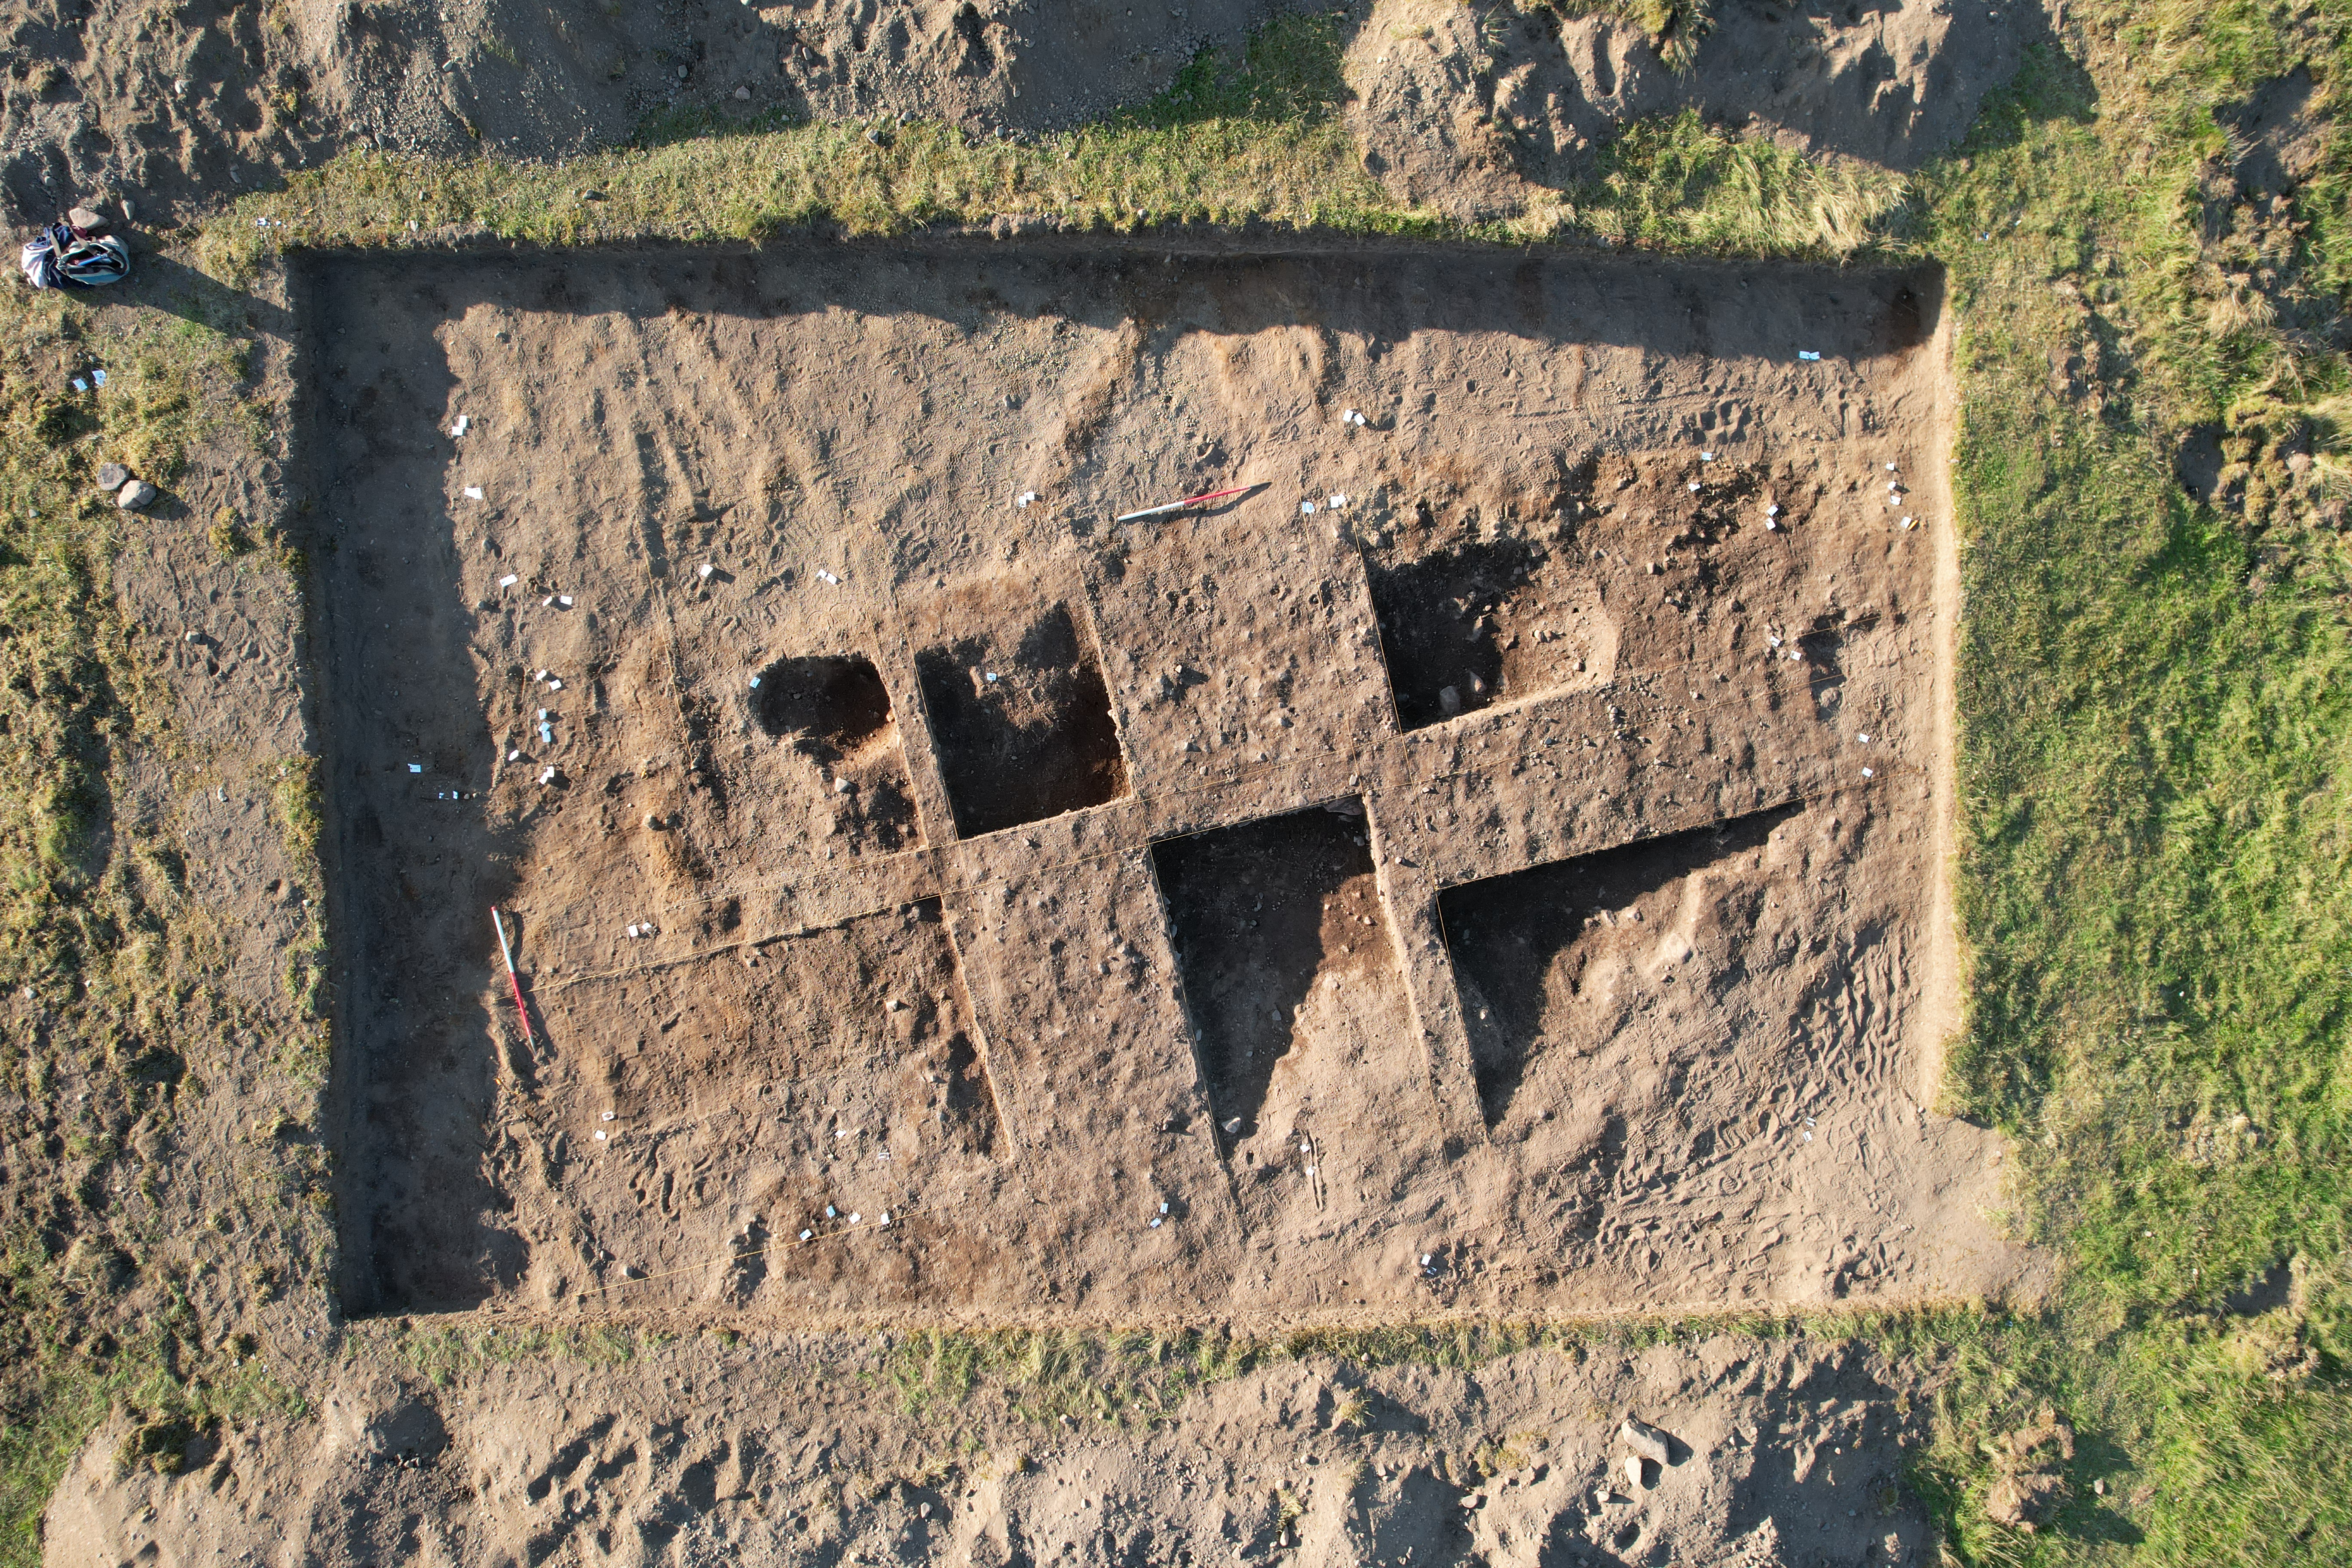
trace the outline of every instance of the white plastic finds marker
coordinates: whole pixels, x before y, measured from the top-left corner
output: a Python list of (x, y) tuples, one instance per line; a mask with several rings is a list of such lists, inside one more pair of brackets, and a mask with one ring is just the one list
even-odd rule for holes
[(498, 585), (503, 588), (514, 586), (519, 580), (517, 574), (508, 574), (499, 579)]
[(1328, 496), (1328, 506), (1333, 509), (1344, 509), (1348, 501), (1347, 494), (1335, 492)]
[(423, 764), (412, 763), (407, 764), (408, 771), (413, 774), (420, 774), (425, 771)]
[(706, 580), (712, 575), (716, 569), (714, 565), (709, 563), (704, 563), (698, 569), (698, 576)]
[(1316, 503), (1310, 500), (1300, 502), (1300, 515), (1314, 515), (1317, 510)]
[(484, 489), (478, 486), (468, 486), (464, 488), (464, 494), (467, 499), (477, 500), (484, 500)]
[(1819, 352), (1810, 351), (1800, 351), (1798, 356), (1801, 361), (1817, 362), (1822, 357)]
[(469, 416), (460, 414), (450, 427), (449, 433), (452, 437), (462, 437), (467, 432), (469, 423)]

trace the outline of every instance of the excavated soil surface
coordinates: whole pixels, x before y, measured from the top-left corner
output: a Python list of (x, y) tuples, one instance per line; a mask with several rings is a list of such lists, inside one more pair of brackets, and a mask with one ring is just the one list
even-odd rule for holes
[[(1445, 1311), (1601, 1311), (1990, 1294), (2020, 1266), (1987, 1226), (1998, 1145), (1929, 1109), (1949, 1006), (1948, 678), (1954, 598), (1937, 276), (1442, 249), (941, 243), (311, 263), (302, 286), (318, 504), (314, 584), (328, 757), (345, 1305), (356, 1313), (464, 1310), (786, 1322), (1411, 1320)], [(1259, 489), (1205, 512), (1118, 525), (1114, 513), (1241, 481)], [(531, 1023), (526, 1036), (500, 966), (490, 908), (507, 910)]]

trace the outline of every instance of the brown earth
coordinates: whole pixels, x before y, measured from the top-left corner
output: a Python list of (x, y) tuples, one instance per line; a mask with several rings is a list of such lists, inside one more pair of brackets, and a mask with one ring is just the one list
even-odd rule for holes
[[(764, 115), (941, 117), (977, 133), (1061, 129), (1160, 91), (1202, 47), (1232, 47), (1281, 7), (1264, 0), (1190, 0), (1182, 6), (1123, 7), (1108, 0), (801, 0), (759, 6), (692, 0), (658, 6), (538, 4), (520, 0), (291, 0), (264, 7), (137, 0), (53, 0), (13, 7), (0, 79), (0, 195), (17, 222), (47, 221), (79, 197), (128, 196), (143, 222), (165, 221), (360, 146), (451, 156), (554, 157), (613, 143), (679, 113), (747, 121)], [(1787, 6), (1773, 0), (1725, 0), (1689, 74), (1668, 70), (1640, 29), (1617, 21), (1417, 0), (1349, 5), (1350, 116), (1372, 169), (1411, 199), (1462, 212), (1503, 213), (1523, 205), (1528, 183), (1560, 184), (1623, 118), (1694, 105), (1709, 118), (1790, 138), (1814, 149), (1906, 168), (1958, 140), (1984, 93), (2013, 71), (2021, 44), (2045, 30), (2038, 9), (2011, 5)]]
[[(2019, 1265), (1984, 1226), (1998, 1145), (1932, 1113), (1949, 956), (1940, 912), (1949, 591), (1944, 384), (1934, 277), (1337, 248), (1262, 255), (1052, 246), (836, 248), (456, 263), (321, 262), (309, 276), (332, 925), (339, 938), (344, 1300), (352, 1309), (952, 1321), (1303, 1321), (1944, 1298), (1999, 1290)], [(1130, 506), (1236, 480), (1263, 488), (1210, 515), (1115, 526)], [(509, 910), (535, 1016), (526, 1040), (496, 964), (489, 907)], [(821, 669), (855, 672), (851, 719), (791, 723)]]

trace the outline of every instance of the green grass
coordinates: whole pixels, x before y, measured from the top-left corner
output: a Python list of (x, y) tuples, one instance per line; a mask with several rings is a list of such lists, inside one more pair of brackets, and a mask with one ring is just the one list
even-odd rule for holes
[[(1908, 179), (1795, 155), (1681, 117), (1627, 127), (1579, 186), (1542, 195), (1514, 222), (1467, 231), (1397, 203), (1362, 172), (1339, 118), (1339, 22), (1298, 16), (1191, 67), (1160, 99), (1089, 128), (1031, 141), (975, 141), (942, 125), (668, 122), (628, 148), (557, 166), (355, 155), (239, 204), (182, 238), (202, 268), (235, 286), (290, 245), (439, 246), (453, 233), (554, 246), (650, 237), (756, 241), (793, 227), (873, 234), (1003, 219), (1118, 233), (1191, 223), (1621, 244), (1708, 254), (1946, 260), (1962, 406), (1954, 479), (1964, 542), (1958, 894), (1970, 974), (1967, 1026), (1952, 1050), (1949, 1102), (2016, 1140), (2014, 1223), (2066, 1262), (2055, 1298), (2027, 1316), (1963, 1307), (1881, 1318), (1590, 1324), (1458, 1323), (1242, 1343), (1218, 1335), (935, 1334), (896, 1339), (879, 1373), (908, 1410), (941, 1421), (982, 1389), (1034, 1421), (1152, 1422), (1205, 1384), (1286, 1356), (1473, 1366), (1503, 1353), (1660, 1342), (1718, 1329), (1861, 1336), (1938, 1377), (1933, 1441), (1916, 1474), (1963, 1563), (2331, 1562), (2352, 1532), (2352, 1396), (2347, 1394), (2352, 1017), (2352, 649), (2340, 501), (2352, 489), (2352, 378), (2332, 336), (2352, 282), (2352, 142), (2332, 109), (2352, 8), (2326, 4), (2091, 2), (2062, 50), (2037, 50), (1959, 151)], [(231, 294), (199, 290), (198, 307), (110, 328), (73, 303), (12, 293), (0, 323), (0, 984), (58, 997), (58, 1026), (13, 1042), (9, 1068), (35, 1089), (95, 1068), (104, 1092), (57, 1130), (72, 1155), (51, 1189), (6, 1190), (0, 1563), (31, 1562), (38, 1502), (90, 1423), (118, 1402), (164, 1434), (299, 1391), (254, 1388), (144, 1249), (155, 1220), (108, 1195), (139, 1173), (140, 1129), (166, 1115), (194, 1032), (254, 1029), (205, 988), (206, 938), (167, 843), (118, 805), (131, 754), (174, 744), (142, 697), (145, 664), (108, 590), (121, 520), (80, 489), (98, 445), (167, 478), (193, 440), (262, 442)], [(2243, 150), (2215, 113), (2301, 63), (2324, 84), (2324, 154), (2289, 216), (2231, 207), (2214, 163)], [(2047, 1405), (2078, 1428), (2071, 1503), (2032, 1535), (1995, 1524), (1983, 1508), (2001, 1437)], [(627, 1358), (647, 1348), (629, 1338), (437, 1328), (399, 1337), (401, 1354), (436, 1383), (523, 1357)], [(2172, 476), (2174, 443), (2198, 426), (2219, 442), (2235, 510), (2189, 498)], [(316, 775), (298, 758), (272, 787), (289, 851), (316, 853)], [(2231, 1291), (2294, 1258), (2294, 1299), (2259, 1315), (2225, 1310)], [(317, 945), (271, 1028), (315, 1040)], [(62, 376), (101, 351), (116, 379), (105, 400), (66, 396)], [(1706, 7), (1657, 5), (1635, 16), (1661, 39), (1703, 31)], [(318, 1289), (317, 1225), (289, 1253), (290, 1288)], [(276, 1187), (299, 1210), (320, 1173), (296, 1167)], [(283, 1058), (288, 1085), (316, 1081), (309, 1047)], [(299, 567), (285, 540), (239, 561)], [(2298, 483), (2288, 460), (2307, 447), (2322, 484)]]
[[(60, 1468), (110, 1408), (123, 1407), (153, 1433), (196, 1427), (289, 1399), (257, 1358), (227, 1349), (191, 1304), (189, 1270), (167, 1244), (190, 1220), (159, 1182), (193, 1083), (187, 1063), (202, 1044), (279, 1033), (284, 1020), (247, 1016), (215, 984), (226, 961), (216, 926), (188, 900), (181, 849), (131, 796), (142, 763), (176, 763), (181, 749), (154, 686), (157, 633), (128, 624), (111, 587), (126, 520), (91, 483), (97, 462), (115, 458), (167, 487), (195, 443), (251, 438), (257, 425), (243, 388), (245, 342), (191, 316), (96, 309), (83, 301), (12, 289), (0, 302), (0, 994), (14, 997), (1, 1071), (35, 1110), (10, 1136), (58, 1152), (40, 1181), (0, 1183), (0, 1563), (37, 1560), (37, 1514)], [(297, 1207), (318, 1173), (303, 1151), (284, 1189)], [(298, 1211), (274, 1220), (289, 1238), (320, 1239)], [(104, 366), (107, 388), (76, 394), (68, 380)]]

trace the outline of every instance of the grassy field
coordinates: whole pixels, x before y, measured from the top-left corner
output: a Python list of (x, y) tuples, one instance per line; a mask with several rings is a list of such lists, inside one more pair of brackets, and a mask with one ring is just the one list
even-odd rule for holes
[[(2346, 367), (2352, 149), (2331, 97), (2347, 61), (2345, 5), (2090, 3), (1985, 110), (1967, 145), (1907, 182), (1727, 137), (1689, 118), (1630, 126), (1582, 184), (1475, 237), (1587, 239), (1735, 255), (1938, 257), (1949, 266), (1963, 412), (1955, 481), (1965, 534), (1959, 888), (1971, 1005), (1948, 1089), (1953, 1108), (1999, 1124), (2020, 1149), (2014, 1223), (2067, 1261), (2047, 1310), (1748, 1327), (1868, 1335), (1942, 1374), (1934, 1443), (1918, 1473), (1965, 1563), (2335, 1562), (2352, 1530), (2347, 1213), (2352, 1203), (2352, 808), (2343, 794), (2352, 725), (2344, 502), (2352, 493), (2352, 378)], [(85, 482), (100, 445), (165, 473), (194, 443), (255, 445), (239, 331), (150, 311), (100, 311), (12, 290), (0, 315), (0, 987), (39, 999), (10, 1017), (9, 1087), (39, 1110), (9, 1138), (0, 1202), (7, 1318), (0, 1326), (0, 1563), (33, 1561), (37, 1509), (67, 1455), (116, 1400), (163, 1426), (297, 1394), (241, 1382), (142, 1247), (167, 1210), (125, 1198), (171, 1150), (188, 1032), (245, 1027), (303, 1036), (306, 991), (268, 1019), (240, 1018), (215, 991), (169, 836), (122, 806), (130, 768), (173, 745), (110, 586), (119, 521)], [(1338, 23), (1311, 16), (1270, 27), (1242, 59), (1204, 57), (1160, 100), (1083, 132), (1023, 142), (971, 141), (941, 125), (658, 126), (630, 148), (555, 167), (357, 156), (234, 206), (174, 243), (213, 276), (241, 281), (292, 245), (433, 245), (467, 234), (554, 245), (635, 237), (753, 239), (806, 224), (865, 233), (1008, 218), (1086, 228), (1257, 223), (1409, 235), (1460, 232), (1394, 203), (1360, 171), (1339, 118)], [(1505, 1325), (1301, 1345), (1020, 1336), (908, 1341), (887, 1375), (916, 1410), (991, 1381), (1039, 1415), (1150, 1411), (1259, 1357), (1318, 1350), (1363, 1360), (1476, 1359), (1588, 1331)], [(2236, 107), (2298, 66), (2312, 73), (2314, 163), (2288, 205), (2252, 200), (2229, 175), (2251, 147)], [(1995, 1523), (1984, 1506), (2006, 1463), (2001, 1438), (2048, 1407), (2075, 1426), (2066, 1502), (2033, 1533)], [(428, 1376), (519, 1353), (623, 1354), (626, 1347), (494, 1342), (440, 1335), (407, 1347)], [(2186, 492), (2174, 453), (2192, 435), (2213, 452), (2230, 507)], [(100, 400), (60, 390), (100, 331), (124, 384)], [(298, 767), (279, 795), (289, 843), (315, 831), (315, 784)], [(1658, 9), (1686, 30), (1704, 8)]]

